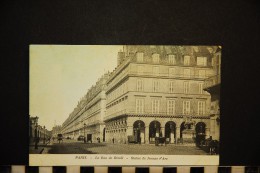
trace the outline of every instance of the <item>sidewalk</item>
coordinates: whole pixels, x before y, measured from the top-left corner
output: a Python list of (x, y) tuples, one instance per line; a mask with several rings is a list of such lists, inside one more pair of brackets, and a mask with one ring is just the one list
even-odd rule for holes
[(35, 145), (33, 144), (34, 145), (29, 145), (29, 154), (44, 154), (45, 152), (43, 151), (47, 149), (45, 148), (50, 145), (51, 145), (51, 142), (48, 141), (48, 143), (44, 144), (42, 142), (38, 143), (38, 149), (35, 149)]

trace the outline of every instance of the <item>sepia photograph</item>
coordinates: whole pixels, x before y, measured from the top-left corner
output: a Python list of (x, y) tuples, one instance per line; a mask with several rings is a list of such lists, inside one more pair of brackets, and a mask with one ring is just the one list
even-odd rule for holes
[(171, 158), (175, 156), (201, 156), (208, 160), (219, 157), (220, 135), (220, 105), (219, 107), (221, 76), (221, 53), (222, 47), (217, 45), (102, 45), (30, 45), (30, 49), (29, 130), (29, 145), (30, 165), (36, 163), (38, 158), (44, 164), (43, 158), (60, 157), (69, 157), (73, 155), (74, 160), (83, 159), (85, 155), (89, 159), (97, 159), (96, 155), (103, 157), (111, 155), (121, 157), (116, 159), (122, 159), (138, 161), (140, 156), (148, 156), (146, 160), (157, 160), (164, 156)]

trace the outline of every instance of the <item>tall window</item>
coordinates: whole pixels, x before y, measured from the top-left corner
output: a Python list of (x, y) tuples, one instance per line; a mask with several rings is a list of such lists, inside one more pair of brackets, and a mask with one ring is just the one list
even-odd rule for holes
[(189, 79), (190, 75), (190, 69), (184, 69), (184, 77), (188, 77)]
[(152, 102), (152, 113), (157, 114), (159, 113), (160, 100), (158, 99), (153, 99)]
[(190, 101), (183, 101), (183, 114), (186, 115), (190, 114)]
[(169, 68), (169, 76), (174, 76), (176, 73), (176, 69), (174, 68)]
[(153, 67), (153, 74), (155, 75), (159, 75), (159, 67), (155, 66), (157, 67)]
[(167, 114), (175, 114), (175, 100), (168, 100), (167, 103)]
[(143, 53), (142, 52), (138, 52), (137, 55), (137, 62), (143, 62)]
[(204, 93), (203, 86), (204, 84), (203, 83), (199, 83), (199, 94), (203, 94)]
[(137, 65), (137, 70), (138, 74), (143, 74), (143, 68), (144, 70), (143, 66), (139, 65), (138, 67)]
[(198, 101), (198, 115), (204, 115), (205, 113), (205, 101)]
[(144, 99), (136, 99), (136, 113), (144, 113)]
[(141, 79), (137, 79), (137, 91), (143, 91), (144, 86), (143, 85), (143, 80)]
[(152, 86), (153, 92), (158, 92), (159, 90), (159, 81), (157, 80), (153, 80), (153, 85)]
[(205, 78), (206, 76), (206, 71), (204, 70), (199, 70), (199, 78)]
[(153, 54), (152, 57), (153, 63), (159, 63), (159, 54)]
[(168, 60), (169, 64), (176, 64), (175, 55), (168, 55)]
[(197, 65), (200, 66), (206, 66), (207, 64), (207, 57), (197, 57)]
[(184, 56), (184, 65), (190, 65), (190, 56)]
[(169, 81), (169, 92), (172, 93), (174, 92), (174, 83), (175, 85), (174, 81)]
[(184, 91), (184, 93), (189, 93), (189, 82), (188, 81), (184, 81), (183, 85)]

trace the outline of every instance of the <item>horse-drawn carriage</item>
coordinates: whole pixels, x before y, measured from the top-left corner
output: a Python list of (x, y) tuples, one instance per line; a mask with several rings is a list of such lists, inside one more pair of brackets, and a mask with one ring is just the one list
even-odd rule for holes
[(155, 145), (158, 146), (159, 146), (159, 144), (163, 145), (164, 143), (166, 146), (166, 138), (164, 137), (155, 137)]
[(218, 154), (219, 152), (219, 141), (217, 140), (212, 140), (212, 138), (208, 138), (206, 139), (201, 141), (199, 145), (197, 146), (199, 147), (206, 152), (212, 155), (213, 154)]

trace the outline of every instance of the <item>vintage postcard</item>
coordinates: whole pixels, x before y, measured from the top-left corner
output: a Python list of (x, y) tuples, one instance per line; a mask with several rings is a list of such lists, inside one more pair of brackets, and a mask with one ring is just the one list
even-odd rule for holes
[(220, 105), (219, 107), (221, 76), (221, 53), (222, 47), (217, 45), (205, 45), (201, 46), (195, 45), (186, 46), (180, 45), (30, 45), (30, 82), (29, 149), (29, 166), (87, 165), (204, 165), (219, 165), (220, 129)]

